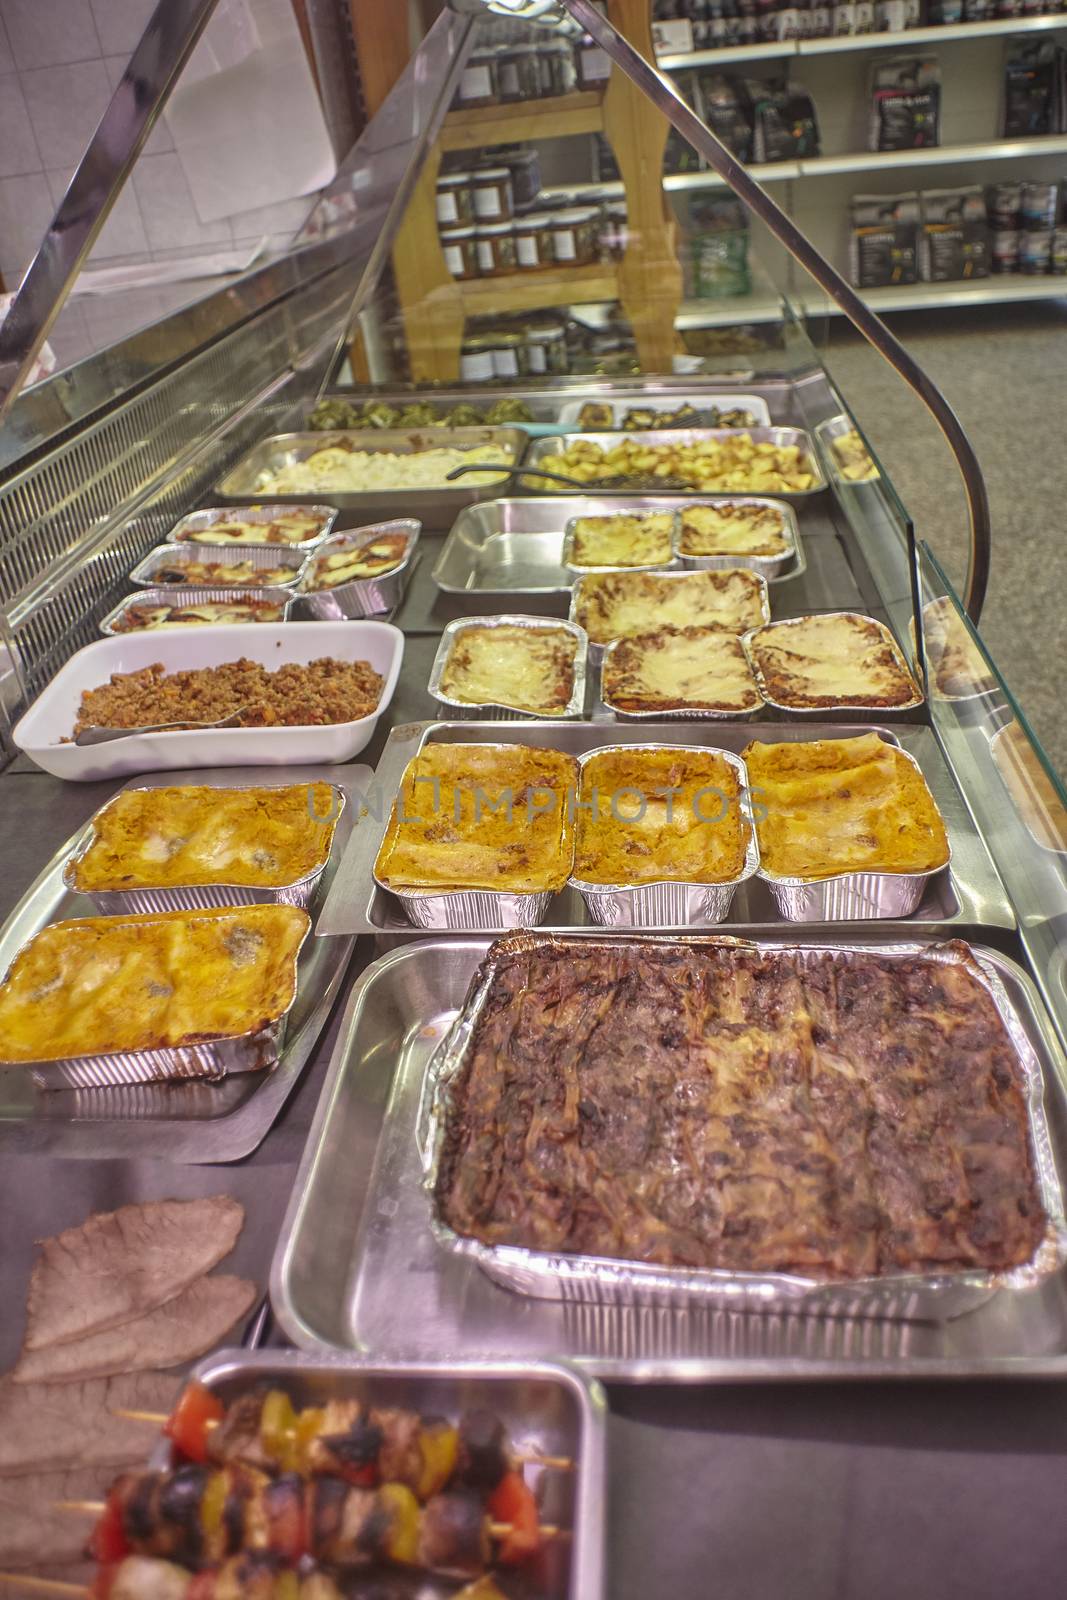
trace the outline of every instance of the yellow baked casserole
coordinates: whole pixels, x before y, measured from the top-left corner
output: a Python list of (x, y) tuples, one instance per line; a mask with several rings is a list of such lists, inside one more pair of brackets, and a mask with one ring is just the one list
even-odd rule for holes
[(306, 912), (284, 904), (63, 921), (42, 929), (19, 951), (0, 989), (0, 1062), (44, 1062), (95, 1055), (178, 1047), (235, 1038), (261, 1029), (284, 1015), (295, 995), (297, 951), (311, 924)]
[(226, 789), (195, 785), (126, 790), (119, 794), (94, 817), (92, 836), (83, 854), (69, 864), (65, 877), (70, 888), (83, 892), (213, 885), (237, 885), (267, 889), (282, 888), (302, 880), (329, 860), (335, 825), (336, 796), (333, 786), (324, 781), (279, 787)]
[(631, 568), (669, 564), (673, 557), (672, 537), (674, 524), (673, 512), (639, 514), (635, 513), (577, 517), (572, 523), (569, 564), (576, 567)]
[(736, 770), (716, 751), (666, 747), (655, 749), (609, 749), (595, 753), (583, 764), (576, 824), (574, 877), (585, 883), (623, 886), (663, 881), (719, 884), (739, 877), (744, 868), (750, 825), (741, 817), (740, 786)]
[(774, 875), (814, 880), (852, 871), (915, 873), (935, 870), (948, 864), (949, 846), (943, 820), (920, 770), (905, 753), (873, 732), (856, 738), (776, 744), (751, 743), (743, 753), (752, 792), (762, 867)]
[(703, 626), (738, 635), (763, 624), (769, 616), (765, 579), (746, 568), (732, 568), (671, 574), (625, 573), (585, 574), (575, 587), (574, 618), (594, 643), (604, 643), (666, 627)]
[(789, 547), (784, 534), (784, 516), (779, 507), (733, 501), (724, 501), (713, 505), (695, 505), (682, 508), (681, 515), (680, 551), (684, 556), (699, 557), (745, 555), (773, 558), (785, 554)]
[(566, 710), (574, 689), (578, 640), (576, 633), (558, 626), (502, 623), (473, 623), (456, 630), (440, 680), (440, 691), (454, 700), (473, 705), (500, 705), (545, 716), (558, 716)]
[(673, 627), (614, 641), (605, 654), (602, 677), (602, 699), (612, 709), (625, 712), (661, 712), (687, 709), (739, 714), (756, 710), (764, 703), (739, 638), (705, 627)]
[(375, 876), (386, 888), (441, 892), (480, 889), (526, 892), (559, 891), (570, 875), (573, 853), (572, 797), (577, 788), (577, 761), (561, 752), (522, 745), (430, 744), (407, 766), (375, 866)]

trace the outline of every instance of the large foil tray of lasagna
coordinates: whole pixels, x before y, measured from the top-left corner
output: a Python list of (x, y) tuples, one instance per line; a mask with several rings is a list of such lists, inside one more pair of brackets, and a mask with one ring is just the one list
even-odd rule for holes
[[(498, 939), (477, 971), (458, 1017), (427, 1068), (417, 1134), (433, 1235), (443, 1251), (476, 1263), (493, 1281), (521, 1295), (573, 1305), (675, 1311), (712, 1309), (911, 1322), (948, 1322), (978, 1308), (998, 1292), (1034, 1289), (1067, 1264), (1067, 1230), (1062, 1187), (1044, 1107), (1044, 1072), (1055, 1078), (1054, 1064), (1041, 1058), (1033, 1041), (1046, 1036), (1016, 1005), (1029, 1006), (1031, 995), (1026, 983), (1013, 983), (1013, 1000), (997, 968), (1007, 965), (1015, 980), (1023, 976), (995, 953), (910, 942), (790, 944), (705, 935), (656, 942), (729, 945), (761, 951), (784, 950), (800, 961), (828, 952), (846, 960), (870, 955), (965, 960), (974, 976), (985, 985), (1002, 1020), (1020, 1068), (1036, 1187), (1048, 1222), (1031, 1260), (1005, 1271), (960, 1271), (926, 1275), (906, 1274), (829, 1281), (793, 1274), (662, 1267), (621, 1259), (545, 1252), (516, 1246), (492, 1246), (455, 1232), (439, 1214), (436, 1191), (451, 1093), (492, 990), (501, 955), (558, 941), (556, 936), (525, 932)], [(596, 942), (606, 948), (633, 941), (618, 935)]]

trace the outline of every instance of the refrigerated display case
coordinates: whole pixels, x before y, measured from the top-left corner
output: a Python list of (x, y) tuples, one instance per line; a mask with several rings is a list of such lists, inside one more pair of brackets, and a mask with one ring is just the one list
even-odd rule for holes
[[(660, 315), (676, 274), (669, 229), (617, 263), (575, 269), (582, 284), (619, 294), (627, 317), (572, 299), (561, 267), (505, 284), (508, 313), (528, 317), (527, 331), (479, 335), (469, 320), (494, 308), (503, 276), (472, 292), (442, 281), (425, 225), (442, 149), (468, 150), (451, 105), (490, 24), (468, 12), (442, 15), (289, 251), (58, 375), (17, 393), (13, 377), (78, 264), (59, 218), (0, 354), (11, 393), (1, 440), (0, 543), (5, 911), (0, 966), (49, 923), (92, 910), (63, 874), (91, 816), (125, 784), (328, 781), (349, 799), (300, 963), (297, 1002), (275, 1067), (185, 1083), (83, 1077), (44, 1091), (24, 1067), (0, 1073), (5, 1290), (19, 1302), (35, 1238), (129, 1199), (232, 1191), (248, 1205), (247, 1268), (271, 1294), (275, 1342), (348, 1359), (566, 1361), (610, 1384), (607, 1594), (628, 1600), (658, 1584), (694, 1600), (713, 1585), (732, 1595), (920, 1592), (952, 1552), (958, 1580), (989, 1594), (1018, 1574), (1020, 1517), (1031, 1576), (1056, 1560), (1058, 1511), (1047, 1453), (1057, 1449), (1061, 1388), (1034, 1382), (1067, 1375), (1067, 1296), (1058, 1260), (1031, 1286), (980, 1283), (971, 1304), (841, 1295), (831, 1305), (737, 1285), (697, 1296), (670, 1282), (631, 1299), (557, 1272), (553, 1297), (522, 1293), (432, 1236), (426, 1191), (428, 1070), (496, 935), (532, 911), (488, 894), (412, 912), (377, 870), (394, 798), (413, 756), (459, 744), (558, 751), (577, 762), (612, 746), (719, 749), (735, 760), (753, 739), (794, 743), (878, 732), (920, 769), (947, 827), (952, 861), (912, 886), (913, 907), (854, 881), (837, 897), (746, 869), (712, 915), (698, 897), (584, 893), (573, 876), (539, 907), (541, 932), (565, 938), (725, 935), (764, 947), (912, 958), (955, 939), (971, 945), (1035, 1073), (1033, 1136), (1051, 1189), (1067, 1168), (1067, 795), (981, 638), (987, 531), (975, 518), (959, 581), (915, 529), (880, 456), (877, 418), (858, 417), (836, 381), (813, 286), (802, 317), (765, 273), (775, 315), (725, 329), (701, 353)], [(429, 689), (444, 631), (475, 617), (575, 620), (576, 564), (567, 565), (566, 524), (585, 515), (661, 512), (776, 490), (551, 486), (520, 469), (582, 443), (584, 407), (625, 428), (627, 412), (684, 413), (686, 429), (653, 430), (655, 446), (745, 435), (798, 447), (805, 485), (777, 487), (790, 548), (749, 586), (766, 606), (735, 632), (814, 615), (854, 614), (880, 624), (918, 683), (917, 703), (790, 710), (768, 693), (752, 718), (618, 718), (601, 692), (603, 641), (589, 641), (577, 717), (454, 714)], [(150, 664), (303, 661), (334, 652), (367, 658), (388, 684), (362, 749), (321, 738), (330, 728), (189, 730), (86, 746), (65, 745), (82, 689)], [(284, 507), (301, 498), (337, 506), (336, 522), (304, 550), (292, 622), (111, 638), (100, 654), (99, 629), (182, 518), (203, 508)], [(330, 444), (386, 456), (493, 445), (511, 478), (414, 487), (280, 488), (276, 479)], [(310, 603), (317, 563), (349, 529), (409, 530), (401, 582), (379, 591), (341, 584), (334, 607)], [(514, 105), (466, 109), (502, 138), (539, 138), (541, 123)], [(652, 229), (665, 124), (656, 131), (654, 171), (627, 155)], [(660, 298), (642, 299), (650, 252), (671, 255)], [(601, 91), (576, 89), (568, 114), (583, 134)], [(637, 38), (650, 9), (633, 1), (608, 10)], [(570, 371), (530, 365), (529, 348), (562, 350)], [(604, 95), (620, 101), (638, 90), (614, 75)], [(13, 1359), (21, 1330), (8, 1318), (3, 1351)], [(723, 433), (723, 411), (752, 419)]]

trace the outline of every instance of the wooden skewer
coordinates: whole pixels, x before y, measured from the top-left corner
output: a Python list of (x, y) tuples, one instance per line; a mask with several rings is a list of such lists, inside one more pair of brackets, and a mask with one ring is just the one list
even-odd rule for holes
[[(574, 1462), (570, 1457), (547, 1455), (534, 1450), (516, 1454), (515, 1460), (523, 1464), (530, 1464), (553, 1470), (568, 1471), (573, 1470)], [(161, 1428), (167, 1420), (166, 1414), (133, 1409), (117, 1408), (112, 1411), (112, 1415), (121, 1419), (141, 1422)], [(211, 1430), (218, 1426), (218, 1422), (210, 1419), (206, 1424), (206, 1429)]]
[(88, 1586), (61, 1580), (37, 1578), (24, 1573), (0, 1571), (0, 1584), (10, 1584), (44, 1593), (84, 1597), (90, 1596), (91, 1592)]
[[(95, 1516), (101, 1515), (106, 1510), (106, 1502), (95, 1500), (65, 1500), (52, 1503), (55, 1509), (61, 1512), (80, 1513)], [(514, 1531), (511, 1523), (490, 1521), (488, 1528), (491, 1538), (502, 1539), (507, 1537)], [(570, 1531), (551, 1524), (545, 1524), (540, 1527), (540, 1533), (543, 1538), (566, 1538), (570, 1536)]]

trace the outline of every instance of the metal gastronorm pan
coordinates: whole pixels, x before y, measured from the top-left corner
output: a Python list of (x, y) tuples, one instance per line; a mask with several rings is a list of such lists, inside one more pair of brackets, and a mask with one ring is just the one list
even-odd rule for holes
[[(490, 941), (483, 937), (420, 940), (389, 951), (361, 974), (351, 993), (275, 1253), (271, 1289), (273, 1307), (286, 1334), (303, 1349), (431, 1360), (442, 1351), (492, 1350), (513, 1360), (568, 1359), (612, 1381), (711, 1383), (856, 1379), (1067, 1376), (1067, 1288), (1061, 1275), (1028, 1292), (1003, 1291), (965, 1317), (938, 1323), (764, 1313), (698, 1306), (679, 1311), (523, 1300), (492, 1282), (473, 1261), (444, 1252), (432, 1237), (416, 1136), (428, 1064), (454, 1021)], [(1025, 1020), (1038, 1049), (1057, 1065), (1047, 1085), (1046, 1109), (1058, 1166), (1067, 1169), (1067, 1105), (1061, 1047), (1030, 980), (1012, 960), (985, 950)]]
[[(525, 458), (525, 465), (541, 465), (548, 456), (562, 453), (575, 444), (598, 444), (606, 451), (629, 439), (643, 445), (673, 447), (747, 435), (755, 443), (766, 443), (781, 447), (798, 446), (813, 480), (809, 489), (771, 491), (754, 485), (716, 491), (709, 488), (702, 492), (724, 495), (749, 493), (768, 495), (802, 506), (813, 496), (825, 490), (827, 483), (812, 436), (802, 428), (773, 426), (747, 429), (674, 429), (647, 431), (568, 433), (538, 438), (531, 443)], [(549, 481), (531, 478), (516, 480), (525, 493), (554, 493)], [(699, 485), (682, 490), (661, 492), (676, 496), (700, 494)], [(598, 488), (593, 491), (598, 494), (628, 494), (627, 490), (613, 491)]]
[[(509, 468), (520, 463), (529, 436), (519, 427), (474, 427), (453, 429), (389, 430), (286, 433), (262, 440), (220, 481), (216, 492), (227, 501), (269, 500), (278, 504), (304, 504), (312, 490), (299, 494), (281, 494), (257, 487), (262, 473), (286, 467), (339, 443), (352, 450), (379, 453), (411, 454), (437, 449), (465, 450), (484, 445), (499, 446), (501, 464)], [(463, 506), (492, 498), (508, 484), (505, 478), (480, 484), (475, 473), (446, 486), (420, 489), (382, 488), (363, 491), (329, 491), (329, 498), (341, 511), (358, 513), (364, 521), (408, 515), (419, 518), (425, 528), (446, 529)]]

